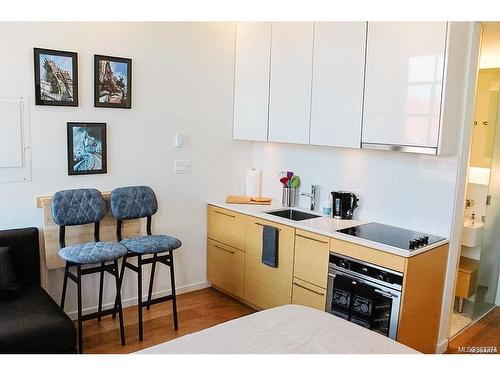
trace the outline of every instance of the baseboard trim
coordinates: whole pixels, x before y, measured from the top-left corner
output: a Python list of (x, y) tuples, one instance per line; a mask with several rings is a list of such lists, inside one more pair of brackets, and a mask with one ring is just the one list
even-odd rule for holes
[[(195, 283), (176, 288), (177, 294), (178, 295), (197, 290), (203, 289), (212, 286), (209, 282), (206, 281), (204, 282)], [(122, 306), (127, 307), (137, 305), (137, 297), (132, 297), (122, 301)], [(171, 293), (171, 289), (160, 291), (153, 293), (153, 298), (161, 297), (167, 295)], [(96, 312), (98, 309), (98, 305), (91, 307), (83, 309), (82, 313), (85, 314)], [(73, 320), (77, 320), (77, 311), (73, 311), (66, 314)], [(114, 307), (112, 303), (103, 304), (103, 310)], [(147, 294), (143, 296), (145, 301), (147, 297)]]
[(436, 354), (442, 354), (446, 352), (448, 348), (449, 341), (450, 340), (446, 339), (442, 341), (437, 345), (436, 352)]

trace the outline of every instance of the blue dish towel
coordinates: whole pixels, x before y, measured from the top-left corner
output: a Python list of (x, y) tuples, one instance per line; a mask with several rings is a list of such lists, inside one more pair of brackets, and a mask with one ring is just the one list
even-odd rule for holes
[(278, 256), (279, 234), (279, 229), (271, 226), (263, 225), (262, 252), (262, 263), (271, 267), (278, 268)]

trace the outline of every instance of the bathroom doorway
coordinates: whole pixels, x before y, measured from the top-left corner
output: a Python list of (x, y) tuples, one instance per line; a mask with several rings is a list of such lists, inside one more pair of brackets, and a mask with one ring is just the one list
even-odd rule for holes
[[(494, 68), (479, 69), (472, 135), (466, 201), (458, 275), (455, 287), (455, 302), (452, 319), (450, 336), (454, 336), (479, 319), (500, 303), (499, 282), (500, 256), (500, 105), (500, 65)], [(481, 67), (487, 45), (483, 41), (483, 47), (481, 51)]]

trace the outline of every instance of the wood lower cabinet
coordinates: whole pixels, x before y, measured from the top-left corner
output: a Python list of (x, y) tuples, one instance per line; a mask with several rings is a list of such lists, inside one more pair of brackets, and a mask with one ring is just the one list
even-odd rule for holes
[(294, 277), (293, 281), (292, 294), (292, 304), (302, 305), (318, 309), (324, 311), (326, 304), (326, 289), (324, 289), (300, 279)]
[[(255, 308), (264, 309), (292, 303), (325, 310), (327, 289), (329, 253), (333, 252), (376, 265), (401, 272), (403, 276), (403, 280), (397, 341), (424, 353), (434, 353), (437, 345), (448, 250), (447, 244), (410, 257), (405, 257), (313, 233), (209, 205), (208, 211), (207, 272), (209, 282)], [(273, 226), (279, 230), (278, 267), (274, 268), (262, 263), (263, 225)]]
[(207, 240), (207, 277), (209, 282), (218, 287), (240, 298), (244, 298), (244, 275), (245, 253), (242, 251), (232, 247), (210, 239)]
[(324, 289), (327, 289), (328, 269), (330, 242), (330, 238), (301, 230), (296, 230), (295, 240), (294, 277), (306, 281)]
[(221, 242), (241, 250), (244, 250), (245, 246), (245, 215), (240, 214), (232, 211), (209, 205), (207, 211), (207, 220), (208, 224), (207, 231), (208, 238)]
[(478, 273), (480, 261), (462, 256), (460, 258), (457, 278), (455, 290), (455, 296), (462, 298), (468, 298), (474, 294), (476, 290), (477, 283)]
[(402, 300), (401, 304), (397, 340), (402, 343), (424, 353), (435, 353), (438, 339), (444, 285), (448, 252), (448, 245), (444, 245), (406, 259), (403, 281)]
[[(248, 216), (246, 220), (245, 272), (245, 300), (258, 307), (264, 309), (291, 303), (292, 287), (293, 260), (294, 252), (295, 229), (290, 227)], [(278, 268), (271, 267), (262, 263), (262, 232), (264, 224), (275, 227), (279, 230), (278, 263)]]

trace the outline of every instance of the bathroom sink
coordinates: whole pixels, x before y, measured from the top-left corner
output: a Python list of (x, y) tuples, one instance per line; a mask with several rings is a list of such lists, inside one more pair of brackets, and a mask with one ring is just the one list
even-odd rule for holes
[(484, 229), (484, 223), (480, 222), (475, 222), (472, 226), (469, 220), (464, 223), (462, 234), (462, 245), (468, 247), (475, 247), (481, 245), (483, 231)]
[(320, 217), (321, 216), (305, 212), (292, 209), (284, 209), (282, 210), (265, 212), (265, 213), (276, 216), (284, 218), (295, 221), (299, 221), (304, 220)]

